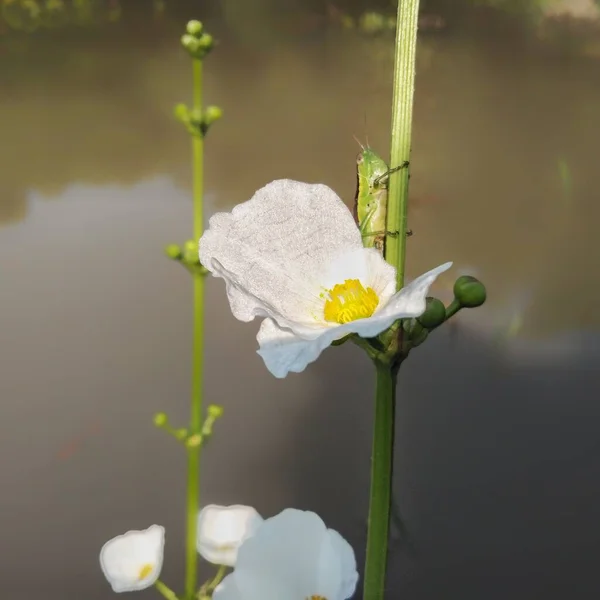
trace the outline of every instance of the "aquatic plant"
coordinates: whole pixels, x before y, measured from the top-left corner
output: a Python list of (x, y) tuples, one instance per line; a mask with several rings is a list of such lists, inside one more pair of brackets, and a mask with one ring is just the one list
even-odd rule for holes
[[(448, 306), (427, 294), (435, 278), (453, 265), (446, 262), (405, 285), (405, 263), (416, 44), (419, 0), (406, 0), (400, 4), (396, 15), (390, 168), (380, 160), (364, 173), (365, 162), (379, 158), (364, 148), (358, 158), (359, 188), (356, 199), (357, 223), (341, 199), (326, 185), (278, 179), (270, 182), (230, 212), (212, 215), (207, 231), (203, 230), (203, 166), (204, 140), (213, 123), (223, 115), (219, 107), (202, 104), (203, 61), (214, 47), (214, 40), (199, 21), (190, 21), (180, 41), (192, 60), (193, 106), (177, 105), (174, 113), (192, 137), (193, 175), (193, 238), (181, 245), (168, 245), (166, 254), (186, 268), (192, 276), (194, 293), (193, 362), (190, 423), (186, 428), (173, 428), (165, 412), (156, 415), (153, 422), (185, 445), (188, 457), (187, 482), (185, 587), (179, 595), (160, 580), (166, 532), (157, 524), (144, 531), (131, 531), (107, 541), (100, 553), (101, 568), (114, 591), (119, 592), (155, 587), (168, 600), (346, 600), (354, 594), (359, 578), (353, 549), (338, 532), (329, 529), (317, 514), (289, 508), (265, 520), (251, 507), (209, 505), (199, 511), (200, 450), (223, 411), (219, 405), (209, 405), (204, 415), (202, 408), (204, 313), (205, 280), (209, 273), (225, 280), (227, 296), (233, 315), (242, 322), (263, 318), (257, 337), (259, 352), (268, 370), (276, 377), (285, 377), (291, 372), (302, 372), (329, 347), (351, 342), (364, 351), (374, 364), (376, 377), (369, 511), (363, 590), (364, 600), (384, 600), (390, 520), (397, 376), (409, 353), (461, 309), (481, 306), (486, 301), (486, 289), (474, 276), (460, 276), (454, 284), (454, 298)], [(214, 577), (198, 587), (198, 554), (220, 567)], [(384, 230), (377, 230), (375, 212)]]

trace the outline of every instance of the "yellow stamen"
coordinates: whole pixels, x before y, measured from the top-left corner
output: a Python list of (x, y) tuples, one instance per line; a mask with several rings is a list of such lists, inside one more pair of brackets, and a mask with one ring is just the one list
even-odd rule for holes
[(147, 563), (140, 568), (138, 575), (138, 581), (141, 581), (147, 577), (151, 574), (154, 568), (155, 567), (151, 564)]
[(379, 303), (379, 299), (374, 290), (370, 287), (364, 288), (358, 279), (347, 280), (342, 284), (337, 284), (331, 289), (327, 291), (324, 295), (327, 299), (324, 307), (324, 318), (326, 321), (343, 324), (356, 320), (370, 317), (373, 314)]
[(311, 595), (311, 596), (306, 598), (306, 600), (327, 600), (324, 596), (318, 595)]

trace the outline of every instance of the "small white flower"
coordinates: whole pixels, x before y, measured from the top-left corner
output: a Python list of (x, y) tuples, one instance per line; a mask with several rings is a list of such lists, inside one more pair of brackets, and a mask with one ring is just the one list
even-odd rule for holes
[(103, 572), (114, 592), (138, 591), (152, 586), (158, 578), (162, 568), (163, 560), (165, 531), (163, 527), (158, 525), (152, 525), (148, 529), (140, 531), (129, 531), (112, 539), (105, 543), (100, 552), (100, 564)]
[(353, 595), (358, 579), (355, 556), (351, 547), (338, 532), (327, 528), (319, 516), (312, 512), (291, 509), (287, 509), (266, 521), (240, 547), (234, 571), (223, 580), (213, 593), (213, 600), (346, 600)]
[(200, 555), (206, 560), (216, 565), (235, 566), (239, 547), (243, 541), (253, 534), (263, 521), (258, 512), (252, 507), (241, 505), (234, 505), (226, 507), (215, 505), (208, 505), (201, 510), (198, 517), (197, 534), (197, 549)]
[(399, 292), (395, 292), (396, 270), (383, 259), (376, 249), (364, 249), (360, 233), (349, 210), (333, 190), (323, 184), (310, 184), (289, 180), (275, 180), (256, 192), (252, 199), (235, 207), (231, 213), (218, 213), (212, 217), (199, 245), (200, 262), (215, 276), (225, 279), (227, 294), (233, 315), (241, 321), (252, 321), (256, 316), (265, 318), (258, 334), (259, 352), (271, 374), (281, 378), (292, 372), (301, 372), (333, 342), (353, 333), (366, 337), (375, 337), (398, 319), (418, 316), (424, 312), (427, 293), (435, 278), (453, 264), (448, 262), (417, 278)]

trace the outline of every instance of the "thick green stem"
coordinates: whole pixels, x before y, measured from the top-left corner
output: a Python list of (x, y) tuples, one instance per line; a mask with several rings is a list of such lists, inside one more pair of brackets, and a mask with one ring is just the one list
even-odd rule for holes
[[(185, 594), (186, 600), (193, 600), (197, 585), (197, 569), (198, 563), (196, 543), (197, 531), (197, 518), (199, 507), (200, 444), (188, 446), (187, 498), (186, 517), (186, 561)], [(199, 273), (193, 273), (194, 289), (194, 310), (192, 370), (191, 410), (189, 431), (191, 435), (200, 434), (202, 426), (202, 399), (204, 316), (204, 276)], [(199, 241), (203, 231), (203, 138), (199, 136), (192, 136), (193, 162), (193, 186), (194, 240)], [(202, 107), (202, 60), (193, 59), (193, 109), (199, 113)]]
[(397, 370), (389, 365), (375, 360), (376, 372), (376, 390), (372, 453), (370, 495), (363, 600), (383, 600), (384, 596), (388, 545), (393, 461), (395, 410), (395, 395)]
[[(390, 166), (394, 167), (410, 160), (416, 49), (419, 0), (398, 0), (398, 6), (395, 51), (392, 116), (392, 135), (390, 159)], [(386, 243), (386, 260), (397, 268), (397, 289), (403, 287), (404, 282), (408, 200), (409, 172), (410, 166), (390, 174), (387, 221), (387, 231), (399, 232), (396, 236), (388, 236)]]

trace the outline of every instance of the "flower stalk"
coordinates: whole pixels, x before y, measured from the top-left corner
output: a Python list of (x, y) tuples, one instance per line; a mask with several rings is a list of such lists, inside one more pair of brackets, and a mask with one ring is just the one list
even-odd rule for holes
[(161, 580), (157, 580), (154, 585), (158, 592), (167, 600), (179, 600), (177, 596), (173, 590), (172, 590), (165, 584)]
[(376, 389), (374, 427), (372, 450), (370, 496), (364, 586), (363, 600), (382, 600), (384, 597), (390, 515), (393, 465), (394, 430), (395, 418), (395, 397), (397, 368), (375, 358), (376, 376)]
[(395, 45), (392, 116), (392, 126), (390, 160), (390, 166), (401, 165), (408, 161), (408, 166), (390, 174), (387, 219), (387, 231), (398, 232), (396, 236), (388, 236), (386, 240), (386, 260), (397, 268), (397, 289), (402, 288), (404, 283), (408, 201), (408, 191), (410, 171), (411, 131), (412, 127), (417, 31), (419, 0), (399, 0), (398, 5)]
[[(191, 435), (200, 435), (202, 427), (202, 387), (204, 360), (204, 275), (200, 272), (192, 272), (194, 293), (193, 310), (193, 337), (191, 407), (189, 431)], [(187, 472), (186, 535), (185, 599), (192, 600), (196, 591), (197, 583), (197, 558), (196, 541), (197, 519), (199, 507), (199, 485), (201, 444), (193, 445), (189, 444), (187, 448), (188, 459)], [(199, 240), (203, 230), (203, 166), (204, 140), (202, 135), (192, 135), (193, 198), (193, 220), (194, 240)], [(202, 110), (202, 59), (192, 58), (193, 76), (193, 113), (199, 114)]]
[[(400, 290), (404, 284), (411, 143), (418, 13), (420, 0), (400, 0), (398, 4), (395, 46), (390, 165), (408, 165), (390, 174), (387, 219), (387, 231), (397, 232), (396, 236), (386, 236), (386, 260), (396, 268), (396, 289)], [(383, 600), (385, 589), (393, 467), (395, 396), (397, 375), (403, 357), (401, 353), (403, 330), (398, 328), (398, 341), (391, 355), (374, 359), (376, 370), (376, 388), (369, 510), (363, 600)]]

